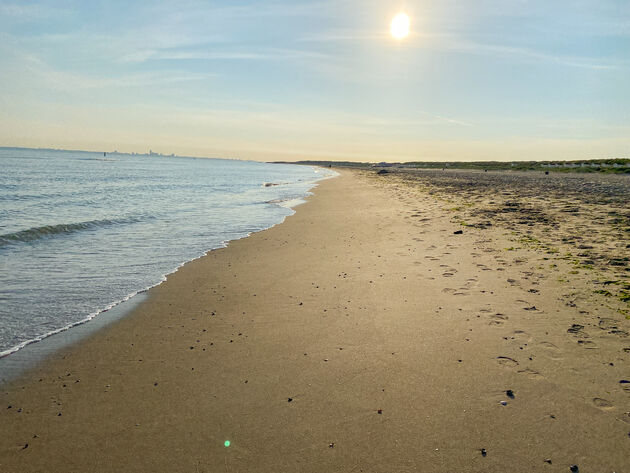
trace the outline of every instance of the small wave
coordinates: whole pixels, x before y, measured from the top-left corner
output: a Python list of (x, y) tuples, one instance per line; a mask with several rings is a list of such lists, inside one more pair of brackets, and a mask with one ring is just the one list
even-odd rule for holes
[(0, 247), (8, 245), (39, 240), (53, 237), (57, 235), (73, 233), (81, 231), (121, 224), (134, 223), (140, 220), (136, 218), (129, 218), (125, 219), (113, 219), (95, 220), (82, 222), (42, 226), (7, 234), (0, 235)]
[(282, 207), (291, 209), (299, 205), (306, 203), (305, 198), (310, 196), (313, 194), (308, 192), (304, 195), (294, 196), (276, 199), (270, 200), (264, 203), (276, 205)]

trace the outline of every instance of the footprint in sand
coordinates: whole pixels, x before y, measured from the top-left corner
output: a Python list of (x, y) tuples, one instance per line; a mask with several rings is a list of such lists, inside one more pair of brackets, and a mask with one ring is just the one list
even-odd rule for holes
[(541, 347), (553, 352), (557, 352), (560, 350), (554, 343), (544, 341), (539, 344)]
[(628, 337), (629, 333), (627, 331), (619, 329), (612, 329), (614, 330), (610, 330), (608, 333), (624, 338)]
[(610, 334), (625, 338), (629, 335), (627, 331), (621, 329), (617, 326), (621, 323), (619, 321), (611, 318), (601, 318), (598, 323), (599, 328), (606, 331)]
[(514, 367), (519, 365), (518, 361), (509, 357), (502, 356), (498, 356), (496, 359), (499, 364), (503, 366), (510, 367)]
[(502, 325), (505, 321), (509, 319), (510, 318), (506, 315), (499, 313), (488, 316), (490, 319), (489, 325)]
[(567, 329), (567, 333), (569, 333), (575, 336), (583, 337), (585, 338), (589, 336), (584, 332), (584, 326), (579, 324), (573, 324)]
[(618, 326), (620, 322), (614, 319), (607, 318), (603, 318), (599, 320), (598, 325), (600, 329), (606, 331), (610, 334), (618, 336), (623, 338), (628, 337), (629, 333), (626, 331), (619, 328)]
[(473, 287), (478, 285), (478, 279), (474, 278), (470, 278), (466, 280), (465, 286), (469, 288)]
[(586, 349), (596, 349), (598, 348), (596, 344), (592, 341), (588, 340), (579, 340), (577, 341), (578, 345), (579, 345)]
[(532, 369), (527, 368), (529, 369), (519, 370), (518, 372), (519, 374), (523, 374), (527, 376), (528, 378), (533, 379), (542, 379), (545, 377), (537, 371)]
[(609, 411), (610, 410), (614, 409), (614, 408), (613, 404), (609, 401), (605, 399), (601, 398), (593, 398), (592, 403), (597, 407), (603, 410)]
[(528, 333), (522, 330), (515, 330), (513, 333), (512, 339), (524, 340), (529, 343), (534, 339), (528, 334)]

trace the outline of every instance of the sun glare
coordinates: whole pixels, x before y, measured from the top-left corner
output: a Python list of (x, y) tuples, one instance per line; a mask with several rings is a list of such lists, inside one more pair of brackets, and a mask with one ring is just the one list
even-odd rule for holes
[(404, 39), (409, 35), (410, 27), (410, 21), (409, 17), (406, 13), (402, 12), (395, 16), (392, 20), (390, 28), (390, 32), (393, 38), (400, 40)]

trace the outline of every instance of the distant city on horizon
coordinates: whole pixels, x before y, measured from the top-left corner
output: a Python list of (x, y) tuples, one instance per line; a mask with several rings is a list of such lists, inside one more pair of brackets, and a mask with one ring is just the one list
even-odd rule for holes
[[(543, 168), (550, 170), (578, 170), (582, 172), (611, 171), (617, 173), (630, 173), (630, 158), (623, 158), (587, 159), (562, 159), (499, 161), (495, 160), (447, 161), (423, 160), (399, 162), (395, 161), (378, 161), (308, 160), (289, 161), (279, 160), (259, 161), (273, 163), (347, 167), (381, 167), (422, 168), (481, 169), (504, 170), (539, 170)], [(258, 160), (229, 157), (215, 156), (184, 156), (173, 153), (168, 154), (154, 151), (150, 149), (147, 153), (132, 152), (85, 150), (79, 150), (55, 148), (37, 148), (13, 146), (0, 146), (0, 149), (33, 150), (57, 152), (79, 152), (103, 155), (160, 157), (198, 159), (217, 159), (251, 161)]]

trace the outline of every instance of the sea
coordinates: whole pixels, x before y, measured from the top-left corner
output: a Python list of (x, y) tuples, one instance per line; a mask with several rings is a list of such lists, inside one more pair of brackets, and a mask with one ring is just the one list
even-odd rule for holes
[(182, 265), (230, 242), (281, 223), (303, 200), (318, 181), (336, 175), (332, 170), (298, 165), (266, 163), (236, 160), (97, 153), (76, 151), (0, 148), (0, 358), (7, 357), (29, 345), (82, 324), (88, 325), (106, 311), (162, 282)]

